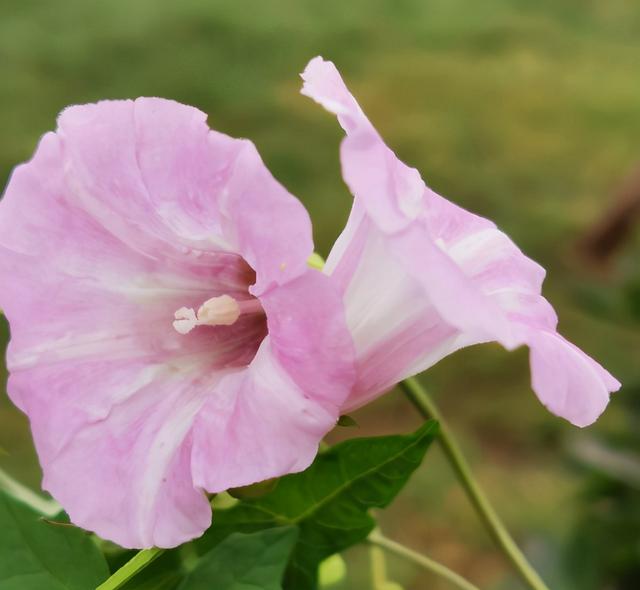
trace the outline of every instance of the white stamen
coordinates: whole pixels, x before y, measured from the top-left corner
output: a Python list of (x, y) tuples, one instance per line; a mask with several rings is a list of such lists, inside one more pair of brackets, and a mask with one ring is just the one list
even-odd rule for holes
[(234, 324), (242, 314), (264, 313), (259, 300), (254, 299), (239, 301), (226, 294), (221, 296), (213, 297), (201, 305), (196, 314), (192, 308), (182, 307), (175, 312), (173, 326), (180, 334), (187, 334), (196, 326), (204, 325), (213, 326)]

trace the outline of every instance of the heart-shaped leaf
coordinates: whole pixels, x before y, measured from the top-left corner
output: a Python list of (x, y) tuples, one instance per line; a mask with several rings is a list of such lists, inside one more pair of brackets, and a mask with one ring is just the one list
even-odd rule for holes
[(437, 432), (437, 423), (431, 420), (411, 435), (404, 435), (353, 439), (339, 444), (319, 455), (311, 466), (304, 472), (283, 477), (273, 491), (260, 498), (243, 500), (230, 509), (216, 512), (212, 527), (196, 544), (199, 552), (205, 552), (236, 531), (250, 532), (285, 525), (296, 525), (301, 531), (286, 574), (284, 587), (293, 590), (314, 590), (317, 586), (317, 571), (319, 563), (329, 556), (365, 539), (376, 524), (369, 512), (370, 508), (387, 506), (402, 488), (413, 471), (418, 467)]
[(86, 533), (72, 526), (60, 526), (43, 521), (41, 515), (34, 510), (0, 490), (0, 589), (6, 590), (94, 590), (109, 574), (107, 563), (97, 547)]
[(247, 590), (253, 589), (270, 590), (281, 590), (283, 575), (298, 534), (297, 528), (293, 526), (268, 529), (250, 534), (233, 533), (201, 558), (193, 571), (188, 575), (180, 586), (179, 590)]

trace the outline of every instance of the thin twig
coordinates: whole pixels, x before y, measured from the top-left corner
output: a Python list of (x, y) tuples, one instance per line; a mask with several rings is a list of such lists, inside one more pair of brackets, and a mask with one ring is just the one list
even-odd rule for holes
[(460, 590), (479, 590), (479, 588), (458, 574), (442, 564), (400, 544), (386, 537), (376, 530), (371, 533), (368, 538), (368, 542), (374, 545), (382, 548), (417, 565), (430, 572), (448, 581), (453, 585)]
[(424, 418), (435, 418), (439, 423), (440, 427), (438, 437), (439, 442), (448, 461), (456, 474), (458, 479), (480, 519), (497, 545), (501, 549), (521, 578), (530, 590), (550, 590), (518, 547), (472, 473), (471, 469), (462, 452), (436, 405), (427, 392), (414, 377), (403, 381), (399, 384), (404, 393)]

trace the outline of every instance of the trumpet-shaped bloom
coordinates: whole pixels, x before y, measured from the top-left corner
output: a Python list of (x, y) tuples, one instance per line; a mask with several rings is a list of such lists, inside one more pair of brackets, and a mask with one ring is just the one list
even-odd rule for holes
[(337, 116), (346, 136), (341, 145), (342, 174), (355, 199), (347, 225), (329, 255), (325, 270), (341, 288), (347, 312), (347, 320), (356, 348), (358, 377), (344, 410), (357, 408), (390, 388), (401, 379), (424, 370), (455, 350), (478, 342), (497, 341), (509, 349), (525, 344), (529, 346), (533, 388), (543, 404), (552, 412), (580, 426), (591, 424), (607, 406), (609, 394), (621, 385), (605, 369), (556, 332), (557, 316), (541, 292), (545, 271), (526, 256), (493, 223), (456, 206), (426, 187), (418, 171), (402, 163), (383, 141), (345, 85), (333, 63), (314, 57), (303, 73), (303, 92)]
[(353, 351), (340, 296), (326, 276), (306, 266), (312, 247), (310, 222), (304, 208), (267, 171), (252, 143), (211, 131), (202, 112), (171, 101), (142, 98), (135, 101), (111, 101), (69, 108), (59, 118), (58, 131), (44, 136), (32, 160), (15, 169), (0, 205), (0, 305), (10, 322), (11, 340), (7, 355), (10, 397), (29, 417), (44, 475), (43, 486), (65, 507), (73, 522), (127, 547), (174, 546), (201, 534), (210, 524), (211, 511), (204, 491), (217, 492), (305, 468), (314, 458), (320, 438), (334, 425), (354, 380)]

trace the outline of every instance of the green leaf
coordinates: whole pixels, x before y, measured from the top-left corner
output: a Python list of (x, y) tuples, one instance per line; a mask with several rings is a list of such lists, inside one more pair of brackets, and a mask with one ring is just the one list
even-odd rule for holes
[(214, 516), (213, 525), (196, 544), (201, 554), (235, 531), (252, 532), (277, 526), (297, 525), (301, 531), (285, 578), (285, 588), (296, 590), (314, 590), (317, 586), (317, 570), (320, 562), (331, 555), (365, 539), (376, 524), (368, 512), (370, 508), (387, 506), (402, 488), (411, 474), (421, 462), (427, 449), (437, 433), (437, 423), (431, 420), (411, 435), (353, 439), (337, 445), (319, 455), (311, 466), (304, 472), (283, 477), (275, 490), (260, 498), (240, 502), (230, 509), (218, 511)]
[(42, 521), (38, 513), (0, 490), (0, 589), (8, 590), (92, 590), (109, 575), (106, 561), (89, 536), (78, 528), (67, 526), (55, 526)]
[(234, 533), (201, 558), (195, 568), (180, 585), (179, 590), (264, 590), (281, 590), (283, 575), (298, 534), (298, 528), (291, 526), (270, 529), (251, 534)]

